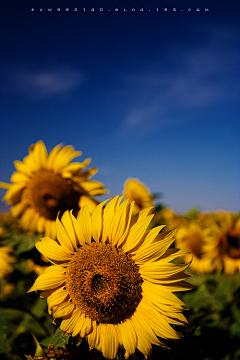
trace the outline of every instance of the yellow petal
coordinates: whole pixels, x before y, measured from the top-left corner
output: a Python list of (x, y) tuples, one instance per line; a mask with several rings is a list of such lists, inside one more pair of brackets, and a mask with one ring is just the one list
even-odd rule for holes
[(187, 282), (183, 281), (179, 281), (176, 283), (164, 284), (163, 288), (172, 292), (186, 291), (194, 289), (194, 286), (191, 284)]
[(69, 213), (69, 211), (65, 211), (61, 219), (61, 221), (63, 225), (66, 230), (69, 240), (71, 244), (72, 250), (77, 249), (77, 244), (78, 242), (76, 233), (74, 227), (72, 217), (73, 219), (72, 211), (72, 209)]
[(72, 336), (74, 337), (78, 335), (80, 334), (78, 333), (80, 333), (85, 321), (86, 317), (84, 313), (79, 313), (78, 318), (76, 318), (74, 330), (73, 329)]
[(97, 325), (96, 321), (93, 321), (92, 324), (93, 329), (91, 333), (87, 336), (88, 343), (90, 348), (96, 348), (99, 343), (99, 335), (100, 335), (97, 329)]
[(143, 218), (145, 219), (139, 221), (134, 225), (132, 227), (127, 238), (126, 242), (123, 247), (125, 252), (129, 252), (133, 250), (134, 248), (138, 246), (151, 221), (154, 215), (150, 215), (146, 218)]
[(14, 217), (18, 217), (23, 211), (25, 207), (25, 204), (21, 202), (17, 203), (16, 205), (12, 206), (11, 211), (12, 216)]
[(81, 155), (82, 154), (79, 150), (75, 152), (73, 147), (69, 145), (64, 147), (56, 153), (54, 160), (52, 163), (52, 168), (55, 172), (59, 172), (63, 169), (70, 163), (72, 159)]
[(103, 220), (103, 215), (102, 210), (105, 204), (108, 200), (105, 200), (96, 207), (92, 214), (92, 236), (95, 241), (98, 242), (100, 238), (102, 230)]
[[(174, 241), (173, 237), (169, 239), (164, 239), (157, 242), (151, 244), (147, 246), (149, 247), (143, 246), (145, 247), (139, 247), (134, 255), (132, 255), (133, 260), (138, 264), (142, 264), (151, 262), (159, 260), (160, 258)], [(144, 246), (145, 245), (145, 243), (146, 239), (144, 242)]]
[(127, 319), (122, 323), (118, 325), (119, 330), (120, 328), (122, 342), (124, 347), (129, 354), (134, 354), (137, 346), (137, 337), (136, 332), (132, 324), (132, 321)]
[(98, 204), (98, 203), (94, 198), (93, 200), (90, 196), (82, 195), (79, 200), (79, 203), (78, 204), (80, 209), (84, 207), (85, 206), (87, 206), (90, 213), (92, 214)]
[(54, 162), (55, 158), (61, 147), (61, 144), (60, 144), (56, 146), (55, 146), (53, 150), (50, 153), (47, 159), (46, 166), (47, 169), (52, 169), (52, 165)]
[(87, 159), (82, 163), (77, 162), (71, 163), (64, 168), (64, 171), (72, 173), (78, 172), (81, 169), (85, 167), (90, 163), (91, 159)]
[(54, 319), (59, 318), (61, 318), (70, 314), (74, 310), (75, 306), (75, 305), (70, 302), (65, 302), (57, 306), (53, 309), (53, 317)]
[(79, 221), (81, 229), (82, 234), (86, 242), (86, 243), (91, 244), (91, 216), (90, 214), (87, 206), (83, 206), (85, 207), (81, 208), (78, 214), (77, 220)]
[(39, 252), (40, 252), (47, 258), (48, 258), (52, 260), (62, 261), (66, 262), (66, 261), (71, 259), (71, 252), (66, 250), (66, 249), (59, 245), (53, 240), (48, 237), (45, 237), (40, 241), (35, 244), (35, 245)]
[(140, 264), (139, 267), (139, 272), (142, 276), (153, 277), (156, 279), (160, 279), (174, 275), (186, 269), (189, 265), (190, 264), (183, 264), (179, 265), (171, 263), (166, 264), (166, 263), (162, 264), (160, 259), (160, 261), (156, 261), (151, 263), (144, 264)]
[(182, 313), (178, 312), (173, 312), (169, 311), (168, 313), (162, 313), (162, 315), (169, 324), (180, 325), (184, 325), (188, 324), (188, 322), (184, 315)]
[[(89, 193), (90, 195), (95, 196), (96, 196), (96, 194), (95, 192), (99, 190), (99, 189), (103, 187), (103, 184), (97, 181), (90, 180), (92, 181), (83, 181), (82, 180), (81, 185), (85, 191)], [(97, 169), (95, 168), (93, 168), (90, 170), (94, 169), (94, 173), (91, 175), (94, 175), (97, 171)]]
[(158, 336), (162, 338), (169, 339), (177, 339), (181, 338), (181, 335), (176, 332), (167, 322), (163, 317), (161, 313), (149, 302), (143, 298), (137, 308), (136, 313), (137, 313), (146, 319), (147, 322), (156, 334)]
[(178, 297), (173, 294), (168, 290), (165, 289), (164, 286), (149, 283), (148, 281), (144, 281), (142, 285), (142, 290), (145, 297), (150, 301), (154, 303), (163, 304), (167, 304), (172, 306), (175, 305), (180, 305), (184, 306), (185, 304)]
[(150, 211), (153, 207), (153, 206), (146, 208), (142, 210), (137, 213), (132, 217), (130, 226), (132, 227), (135, 223), (142, 220), (147, 217)]
[[(68, 229), (71, 235), (73, 229), (71, 229), (72, 227), (72, 223), (70, 219), (69, 211), (67, 211), (63, 214), (61, 222), (57, 216), (56, 222), (57, 238), (62, 247), (62, 249), (66, 250), (69, 253), (74, 253), (74, 248), (71, 241), (67, 231)], [(69, 219), (70, 220), (70, 230), (68, 227), (69, 223)]]
[(65, 319), (63, 319), (60, 326), (61, 330), (69, 334), (70, 334), (74, 331), (76, 327), (83, 318), (85, 317), (80, 310), (81, 309), (76, 309), (72, 312), (71, 316)]
[(50, 315), (51, 313), (51, 311), (53, 307), (60, 304), (64, 302), (68, 296), (68, 292), (62, 287), (61, 287), (52, 294), (47, 298), (48, 307), (48, 311)]
[(56, 223), (55, 221), (51, 221), (50, 228), (50, 236), (52, 239), (56, 239), (57, 232), (56, 229)]
[(162, 225), (154, 228), (149, 231), (148, 232), (145, 239), (143, 244), (137, 249), (135, 250), (137, 251), (132, 252), (132, 257), (133, 255), (135, 259), (135, 253), (137, 254), (148, 248), (154, 241), (160, 232), (165, 226), (166, 225)]
[(27, 291), (30, 292), (40, 290), (50, 290), (57, 287), (61, 285), (65, 282), (66, 278), (67, 277), (63, 274), (59, 272), (55, 272), (57, 273), (48, 273), (40, 275), (35, 281), (34, 285)]
[(73, 224), (77, 239), (77, 244), (80, 244), (82, 247), (85, 243), (85, 239), (82, 233), (80, 222), (71, 214), (72, 216), (71, 215), (71, 219), (73, 223)]
[(24, 213), (23, 213), (21, 218), (20, 221), (22, 227), (26, 229), (31, 229), (31, 226), (34, 218), (35, 212), (33, 209), (34, 208), (27, 208)]
[(107, 359), (114, 359), (116, 356), (118, 349), (119, 343), (118, 339), (118, 335), (114, 325), (110, 324), (103, 324), (102, 327), (101, 335), (100, 340), (102, 346), (102, 350), (103, 356)]
[(51, 235), (51, 220), (47, 219), (45, 219), (45, 230), (44, 232), (46, 237), (50, 237)]
[[(141, 314), (135, 312), (131, 319), (132, 322), (134, 327), (137, 334), (138, 340), (139, 338), (143, 338), (145, 339), (152, 344), (168, 348), (165, 344), (158, 339), (155, 333), (148, 323), (144, 316), (141, 316)], [(140, 348), (137, 348), (141, 351), (143, 351), (139, 349)], [(145, 356), (147, 355), (145, 354), (144, 354)]]
[(99, 336), (99, 341), (97, 345), (96, 344), (96, 349), (101, 352), (102, 352), (102, 347), (101, 338), (102, 334), (101, 336), (102, 331), (102, 327), (105, 326), (101, 323), (99, 323), (97, 327), (98, 336), (97, 334), (98, 338)]
[(189, 251), (176, 249), (174, 248), (175, 249), (169, 248), (171, 249), (167, 249), (165, 253), (161, 256), (161, 262), (164, 263), (168, 263), (173, 260), (179, 257), (185, 256), (189, 254)]
[(14, 199), (19, 198), (20, 198), (22, 191), (23, 190), (25, 186), (24, 183), (20, 182), (22, 183), (11, 184), (11, 186), (7, 192), (4, 196), (4, 198), (8, 205), (15, 202)]
[(13, 184), (3, 183), (5, 182), (0, 182), (0, 187), (5, 189), (9, 189), (12, 185)]
[(40, 217), (38, 220), (37, 225), (37, 232), (42, 233), (44, 232), (45, 219), (44, 217)]
[[(152, 345), (150, 344), (155, 343), (150, 341), (149, 340), (146, 336), (146, 332), (143, 330), (147, 328), (140, 327), (134, 316), (132, 319), (132, 320), (137, 336), (138, 341), (137, 346), (138, 350), (144, 354), (145, 358), (147, 358), (151, 355), (152, 351)], [(160, 345), (158, 342), (157, 345)], [(147, 325), (149, 326), (148, 323)]]
[(12, 182), (25, 182), (25, 185), (29, 180), (29, 176), (28, 176), (25, 174), (18, 172), (14, 172), (11, 177), (10, 180)]
[(89, 335), (92, 331), (92, 320), (90, 318), (86, 317), (80, 332), (80, 337), (84, 338), (85, 336)]
[(121, 238), (125, 231), (126, 227), (128, 223), (128, 219), (126, 216), (128, 204), (129, 200), (125, 200), (117, 209), (112, 220), (110, 230), (109, 237), (109, 241), (112, 245), (116, 245)]
[(15, 162), (14, 160), (14, 165), (17, 171), (18, 171), (28, 176), (32, 175), (32, 171), (31, 168), (30, 168), (24, 163), (20, 161), (16, 160)]
[(103, 217), (103, 225), (102, 242), (103, 242), (107, 241), (109, 237), (112, 220), (114, 216), (116, 207), (116, 205), (118, 201), (119, 196), (116, 196), (109, 202), (104, 210)]
[(47, 155), (47, 151), (45, 145), (42, 141), (39, 141), (35, 144), (34, 149), (34, 156), (35, 160), (38, 165), (39, 168), (44, 168), (46, 167)]

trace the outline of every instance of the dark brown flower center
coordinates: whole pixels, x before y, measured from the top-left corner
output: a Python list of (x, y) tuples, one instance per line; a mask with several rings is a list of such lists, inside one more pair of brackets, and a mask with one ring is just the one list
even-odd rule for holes
[(33, 177), (29, 183), (28, 187), (25, 189), (24, 194), (27, 198), (28, 204), (36, 210), (39, 214), (47, 219), (51, 220), (55, 220), (59, 211), (60, 211), (61, 215), (64, 211), (73, 209), (75, 214), (79, 209), (78, 204), (81, 193), (80, 193), (73, 188), (73, 183), (71, 179), (66, 179), (59, 175), (47, 170), (43, 170), (36, 173)]
[(135, 204), (141, 211), (143, 208), (143, 203), (141, 198), (135, 197), (134, 198)]
[(121, 250), (107, 244), (97, 243), (92, 243), (83, 247), (72, 257), (67, 270), (67, 278), (66, 285), (73, 303), (90, 318), (98, 322), (105, 323), (117, 324), (133, 315), (138, 305), (142, 298), (142, 290), (141, 285), (143, 281), (138, 271), (138, 267), (131, 258), (131, 257)]
[(226, 254), (230, 257), (235, 259), (239, 259), (240, 257), (240, 232), (234, 229), (230, 229), (220, 238), (220, 242), (219, 244), (221, 251), (222, 254)]
[(194, 255), (200, 258), (200, 256), (202, 252), (202, 239), (200, 235), (201, 234), (195, 233), (190, 234), (192, 235), (187, 236), (184, 240), (185, 245), (187, 250), (188, 250)]

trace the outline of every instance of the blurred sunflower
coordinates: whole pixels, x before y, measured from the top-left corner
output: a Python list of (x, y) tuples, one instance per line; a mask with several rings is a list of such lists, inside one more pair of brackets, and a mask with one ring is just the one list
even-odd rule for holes
[(62, 148), (58, 145), (48, 154), (45, 146), (42, 141), (38, 141), (35, 145), (31, 145), (29, 149), (29, 154), (24, 158), (23, 162), (17, 161), (13, 162), (18, 172), (14, 172), (11, 177), (12, 184), (0, 183), (0, 187), (8, 189), (4, 197), (7, 204), (12, 204), (11, 213), (15, 218), (21, 215), (20, 224), (25, 230), (36, 231), (56, 239), (56, 231), (55, 222), (58, 212), (63, 213), (64, 211), (73, 209), (75, 215), (81, 207), (87, 204), (92, 212), (95, 207), (99, 203), (91, 197), (107, 193), (100, 182), (88, 180), (98, 171), (95, 167), (84, 171), (82, 170), (92, 161), (88, 158), (82, 163), (76, 162), (71, 164), (71, 160), (81, 155), (81, 151), (74, 151), (73, 146), (66, 146)]
[(161, 213), (160, 213), (163, 220), (167, 222), (172, 220), (177, 216), (175, 212), (171, 209), (169, 208), (165, 208), (163, 209), (162, 209)]
[(22, 265), (30, 272), (34, 272), (38, 275), (42, 275), (47, 267), (48, 266), (43, 266), (35, 264), (33, 260), (31, 259), (27, 259)]
[(203, 247), (207, 239), (210, 236), (208, 227), (203, 229), (197, 224), (193, 222), (186, 226), (186, 225), (179, 228), (176, 234), (176, 242), (175, 244), (177, 248), (184, 249), (192, 253), (185, 255), (183, 259), (185, 263), (189, 263), (192, 260), (190, 267), (192, 270), (198, 273), (208, 273), (212, 271), (212, 266), (210, 260), (204, 257), (203, 251)]
[(95, 348), (103, 353), (104, 358), (114, 359), (120, 346), (126, 350), (126, 357), (130, 354), (134, 354), (137, 347), (147, 358), (151, 352), (152, 344), (167, 347), (156, 336), (166, 339), (177, 339), (181, 337), (169, 324), (184, 324), (188, 322), (182, 313), (185, 304), (172, 293), (191, 289), (191, 285), (183, 281), (190, 276), (183, 272), (189, 265), (177, 265), (170, 262), (174, 259), (187, 254), (186, 250), (167, 249), (172, 244), (174, 231), (165, 238), (159, 233), (164, 226), (159, 226), (149, 231), (147, 229), (151, 220), (154, 215), (148, 215), (151, 208), (145, 209), (132, 217), (134, 203), (127, 199), (121, 203), (123, 197), (117, 196), (110, 201), (103, 210), (107, 200), (98, 205), (91, 215), (86, 205), (80, 210), (77, 219), (68, 210), (63, 214), (61, 221), (57, 218), (56, 223), (58, 243), (47, 236), (35, 244), (37, 248), (53, 265), (47, 268), (44, 274), (38, 277), (29, 292), (33, 291), (42, 290), (41, 298), (47, 297), (49, 313), (53, 314), (53, 319), (62, 318), (61, 330), (73, 336), (87, 337), (90, 348)]
[(1, 239), (8, 236), (9, 235), (7, 231), (4, 227), (0, 226), (0, 239)]
[(239, 215), (235, 213), (226, 212), (222, 212), (217, 214), (214, 221), (211, 222), (211, 227), (212, 233), (205, 246), (205, 250), (208, 257), (212, 263), (214, 268), (219, 272), (223, 270), (226, 275), (233, 275), (236, 271), (240, 271), (240, 219)]
[(14, 284), (10, 283), (3, 283), (2, 285), (1, 283), (0, 290), (0, 300), (4, 301), (4, 300), (8, 299), (11, 294), (12, 294), (15, 287)]
[(196, 218), (196, 222), (203, 228), (210, 227), (212, 227), (213, 224), (222, 222), (224, 219), (226, 213), (224, 211), (218, 210), (220, 211), (210, 212), (205, 212), (197, 214)]
[(189, 222), (185, 217), (178, 214), (173, 211), (173, 210), (169, 208), (165, 208), (158, 212), (156, 213), (154, 217), (153, 222), (155, 224), (162, 224), (162, 223), (166, 224), (166, 227), (164, 229), (164, 233), (168, 233), (170, 230), (181, 227), (188, 226)]
[(133, 214), (135, 214), (140, 211), (148, 207), (153, 207), (154, 201), (152, 196), (148, 188), (142, 183), (137, 179), (127, 179), (124, 184), (124, 188), (122, 193), (124, 197), (130, 200), (131, 201), (135, 201), (135, 203), (133, 209)]
[(0, 246), (0, 279), (2, 279), (7, 275), (11, 273), (14, 269), (12, 265), (11, 264), (15, 262), (15, 258), (12, 256), (8, 254), (12, 252), (12, 247), (10, 246)]

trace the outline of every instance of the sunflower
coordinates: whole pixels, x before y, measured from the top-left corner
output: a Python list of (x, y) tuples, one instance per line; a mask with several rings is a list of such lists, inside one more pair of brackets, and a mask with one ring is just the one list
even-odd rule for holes
[(212, 231), (211, 236), (205, 246), (205, 250), (209, 259), (212, 263), (214, 268), (219, 272), (223, 271), (227, 275), (233, 275), (235, 272), (240, 271), (240, 218), (238, 214), (229, 212), (219, 212), (214, 218), (216, 220), (211, 222), (211, 229)]
[(99, 203), (91, 197), (107, 193), (102, 184), (96, 181), (91, 181), (88, 179), (98, 171), (95, 167), (84, 171), (82, 170), (90, 163), (91, 159), (87, 159), (82, 163), (76, 162), (71, 164), (71, 160), (81, 155), (81, 151), (74, 151), (73, 146), (66, 146), (62, 148), (59, 144), (53, 149), (49, 155), (43, 142), (39, 141), (34, 145), (30, 146), (28, 155), (24, 158), (23, 162), (17, 161), (13, 162), (18, 172), (14, 172), (11, 177), (12, 184), (0, 183), (1, 187), (8, 189), (4, 197), (7, 204), (12, 204), (11, 213), (14, 217), (21, 216), (20, 222), (22, 227), (26, 230), (42, 233), (55, 239), (56, 237), (56, 231), (55, 222), (58, 212), (62, 213), (67, 210), (73, 209), (75, 215), (82, 206), (88, 205), (92, 212), (95, 207)]
[(12, 294), (15, 287), (14, 284), (10, 283), (4, 283), (0, 285), (0, 300), (4, 301), (9, 298)]
[(58, 243), (47, 236), (35, 244), (37, 248), (53, 265), (46, 269), (44, 274), (38, 277), (29, 292), (33, 291), (42, 290), (41, 297), (47, 298), (49, 313), (52, 313), (54, 319), (62, 318), (60, 328), (65, 332), (74, 336), (87, 337), (90, 348), (94, 348), (102, 352), (104, 357), (108, 359), (114, 359), (120, 346), (126, 350), (125, 356), (135, 353), (136, 347), (147, 357), (151, 354), (151, 344), (167, 347), (157, 338), (170, 339), (178, 339), (182, 336), (174, 330), (169, 324), (186, 324), (187, 320), (182, 313), (185, 304), (175, 296), (173, 292), (191, 289), (191, 285), (183, 281), (190, 276), (183, 272), (189, 265), (177, 265), (170, 262), (174, 259), (187, 254), (186, 250), (167, 249), (173, 242), (174, 231), (164, 238), (159, 233), (164, 226), (159, 226), (149, 231), (147, 229), (154, 215), (148, 215), (151, 208), (147, 208), (132, 216), (134, 204), (127, 199), (121, 203), (123, 197), (116, 196), (105, 206), (107, 200), (99, 204), (91, 215), (86, 205), (80, 210), (76, 220), (72, 213), (66, 210), (60, 221), (57, 217), (56, 223)]
[(12, 265), (11, 264), (15, 262), (15, 258), (12, 256), (8, 254), (12, 252), (12, 247), (10, 246), (0, 246), (0, 280), (4, 278), (4, 277), (12, 272), (13, 272), (14, 269)]
[(193, 222), (188, 225), (183, 226), (179, 228), (176, 234), (176, 247), (187, 250), (192, 253), (183, 257), (184, 262), (188, 263), (192, 260), (190, 267), (191, 270), (200, 273), (208, 273), (212, 271), (212, 267), (211, 262), (208, 258), (204, 257), (204, 245), (208, 237), (210, 237), (210, 233), (209, 228), (202, 228), (194, 222)]
[(0, 226), (0, 239), (1, 239), (8, 236), (9, 235), (7, 231), (4, 227)]
[(160, 212), (156, 212), (153, 221), (154, 226), (161, 224), (166, 224), (166, 226), (163, 231), (166, 234), (170, 231), (175, 228), (177, 228), (177, 229), (181, 227), (188, 226), (189, 222), (185, 217), (176, 213), (172, 210), (168, 208), (163, 208)]
[(26, 260), (23, 264), (23, 266), (30, 272), (34, 272), (38, 275), (42, 275), (44, 272), (44, 271), (47, 267), (48, 266), (43, 266), (35, 264), (33, 260), (31, 259)]
[(153, 207), (153, 202), (154, 204), (153, 198), (148, 188), (142, 183), (137, 179), (127, 179), (124, 184), (124, 188), (122, 194), (123, 194), (125, 198), (129, 199), (131, 201), (135, 201), (135, 203), (133, 209), (133, 214), (135, 214), (140, 211), (144, 209), (149, 207)]

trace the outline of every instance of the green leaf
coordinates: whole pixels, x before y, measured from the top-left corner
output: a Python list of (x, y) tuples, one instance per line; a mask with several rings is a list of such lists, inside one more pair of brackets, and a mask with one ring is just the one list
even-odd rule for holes
[(14, 255), (17, 256), (25, 252), (28, 252), (34, 248), (36, 243), (41, 236), (41, 234), (37, 234), (32, 236), (30, 236), (24, 233), (19, 233), (15, 232), (7, 238), (2, 241), (1, 240), (1, 244), (7, 246), (11, 246), (15, 248)]
[(44, 353), (42, 348), (37, 339), (31, 330), (31, 333), (33, 337), (35, 344), (36, 348), (34, 357), (35, 355), (35, 357), (40, 356), (44, 356)]
[(184, 217), (191, 221), (193, 221), (195, 219), (196, 215), (198, 215), (200, 213), (200, 209), (197, 205), (196, 207), (191, 208), (188, 212), (184, 214)]
[(4, 310), (3, 311), (0, 307), (0, 353), (9, 353), (11, 350), (11, 348), (7, 341), (7, 336), (9, 328), (8, 324), (9, 325), (5, 315)]
[(66, 335), (66, 333), (61, 330), (59, 326), (56, 331), (54, 335), (46, 338), (40, 342), (40, 344), (47, 347), (50, 343), (53, 343), (54, 345), (54, 347), (59, 347), (65, 345), (69, 343), (71, 339), (71, 335)]

